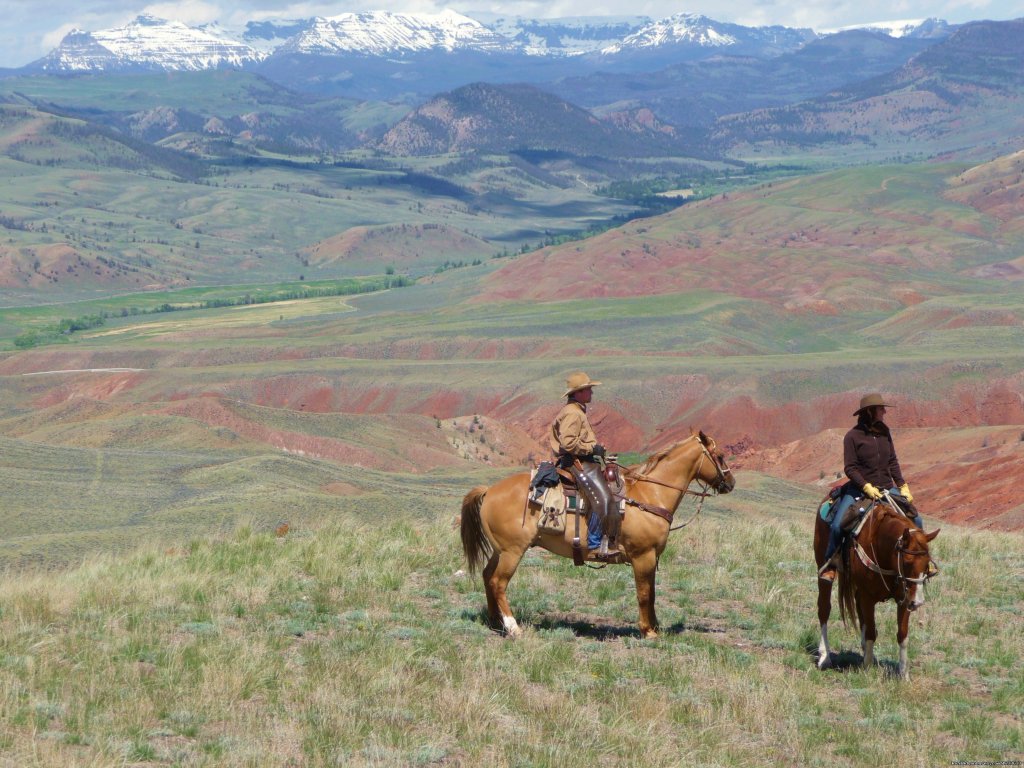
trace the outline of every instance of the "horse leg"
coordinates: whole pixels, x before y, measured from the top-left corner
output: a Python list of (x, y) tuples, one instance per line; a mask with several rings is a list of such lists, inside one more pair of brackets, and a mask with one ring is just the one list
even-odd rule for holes
[[(816, 578), (818, 586), (818, 601), (817, 605), (820, 630), (818, 668), (823, 669), (831, 664), (831, 654), (828, 641), (828, 624), (831, 608), (831, 597), (833, 584)], [(829, 526), (816, 513), (813, 547), (816, 565), (820, 569), (824, 564), (825, 560), (824, 556), (829, 536)]]
[(875, 621), (875, 604), (868, 602), (866, 598), (863, 606), (860, 608), (862, 628), (862, 645), (864, 654), (863, 665), (866, 669), (874, 664), (873, 647), (877, 637), (877, 631)]
[(818, 615), (820, 628), (819, 657), (817, 665), (819, 669), (824, 669), (831, 665), (831, 654), (828, 639), (828, 621), (830, 616), (832, 583), (818, 579)]
[(657, 637), (658, 622), (655, 611), (655, 581), (658, 558), (655, 549), (651, 549), (641, 555), (632, 559), (632, 563), (639, 609), (639, 628), (643, 639), (653, 639)]
[(491, 556), (482, 573), (488, 612), (490, 624), (492, 628), (499, 628), (501, 625), (501, 616), (492, 586), (491, 580), (499, 561), (500, 553), (495, 551)]
[(907, 648), (907, 644), (909, 628), (910, 611), (902, 604), (897, 607), (897, 637), (899, 649), (899, 662), (898, 669), (899, 677), (904, 680), (909, 679)]
[(485, 588), (487, 593), (489, 611), (492, 611), (492, 620), (497, 625), (500, 620), (500, 625), (508, 637), (513, 638), (517, 637), (521, 631), (513, 615), (507, 599), (506, 592), (507, 585), (514, 574), (523, 553), (505, 550), (492, 557), (484, 571)]

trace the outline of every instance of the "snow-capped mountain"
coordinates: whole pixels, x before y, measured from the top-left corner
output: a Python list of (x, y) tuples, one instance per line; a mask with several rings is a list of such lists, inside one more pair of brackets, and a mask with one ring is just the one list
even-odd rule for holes
[[(479, 13), (476, 18), (450, 11), (436, 14), (395, 13), (380, 11), (326, 17), (250, 21), (242, 28), (226, 30), (214, 24), (195, 28), (145, 15), (122, 27), (92, 32), (72, 31), (53, 52), (22, 70), (110, 72), (197, 70), (230, 67), (251, 71), (294, 90), (372, 100), (390, 100), (414, 103), (426, 96), (476, 81), (549, 83), (606, 73), (656, 72), (668, 67), (722, 55), (768, 59), (798, 50), (819, 36), (815, 31), (777, 26), (757, 28), (719, 22), (702, 15), (682, 13), (658, 21), (636, 16), (535, 19)], [(891, 34), (936, 39), (951, 26), (929, 19), (924, 22), (896, 22), (886, 28)]]
[(239, 67), (260, 61), (266, 55), (251, 47), (233, 40), (176, 22), (143, 15), (123, 27), (93, 32), (74, 30), (65, 37), (59, 46), (36, 64), (36, 68), (51, 71), (109, 71), (133, 69), (181, 70), (199, 70), (226, 67)]
[(813, 30), (788, 28), (779, 26), (753, 28), (719, 22), (702, 15), (686, 13), (680, 13), (651, 23), (617, 43), (603, 49), (601, 54), (610, 55), (632, 52), (648, 52), (666, 48), (683, 46), (700, 49), (713, 49), (745, 54), (761, 50), (774, 50), (779, 53), (794, 50), (804, 43), (817, 37)]
[(946, 21), (934, 18), (922, 19), (885, 21), (842, 27), (836, 30), (822, 31), (822, 35), (835, 32), (865, 29), (881, 32), (893, 38), (909, 37), (914, 38), (946, 38), (952, 33), (953, 29)]
[(738, 41), (735, 36), (717, 30), (713, 21), (704, 16), (685, 13), (680, 13), (667, 18), (653, 22), (616, 44), (604, 49), (604, 53), (614, 53), (631, 48), (650, 48), (683, 42), (696, 44), (707, 47), (719, 47), (733, 45)]
[(595, 53), (614, 45), (653, 22), (647, 16), (593, 16), (540, 19), (483, 12), (472, 11), (470, 16), (510, 41), (524, 53), (531, 56), (576, 56)]
[(485, 51), (507, 50), (512, 46), (508, 40), (471, 18), (447, 10), (439, 14), (403, 14), (380, 11), (360, 13), (347, 13), (328, 18), (315, 18), (310, 26), (279, 47), (276, 52), (282, 54), (332, 55), (353, 53), (374, 56), (427, 51), (454, 51), (462, 49)]

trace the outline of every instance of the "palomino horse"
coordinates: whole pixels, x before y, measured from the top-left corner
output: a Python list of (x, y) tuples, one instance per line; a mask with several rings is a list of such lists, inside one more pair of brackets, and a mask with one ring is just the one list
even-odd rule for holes
[[(872, 505), (859, 532), (854, 538), (845, 556), (845, 564), (838, 577), (840, 613), (844, 621), (850, 616), (861, 629), (863, 664), (866, 668), (874, 663), (873, 648), (877, 635), (875, 620), (875, 605), (893, 598), (897, 605), (897, 639), (899, 646), (899, 676), (907, 679), (907, 642), (910, 614), (924, 603), (923, 590), (918, 590), (929, 578), (929, 566), (932, 561), (928, 545), (939, 533), (939, 529), (927, 534), (916, 528), (904, 514), (896, 509), (891, 498), (884, 498)], [(820, 634), (818, 667), (823, 669), (831, 664), (827, 627), (830, 614), (832, 584), (818, 579), (818, 613)], [(816, 514), (814, 541), (815, 558), (819, 568), (823, 565), (830, 527)]]
[[(691, 482), (697, 479), (719, 493), (729, 493), (736, 483), (712, 440), (701, 431), (652, 456), (641, 466), (624, 468), (627, 510), (621, 522), (618, 545), (633, 569), (639, 607), (639, 628), (644, 639), (656, 637), (658, 624), (655, 612), (655, 576), (658, 560), (666, 545), (671, 525), (671, 518)], [(506, 478), (491, 487), (478, 486), (464, 497), (461, 518), (461, 539), (470, 572), (474, 572), (486, 560), (483, 576), (490, 621), (512, 638), (521, 632), (506, 598), (506, 588), (526, 550), (535, 544), (564, 557), (572, 557), (570, 525), (566, 525), (566, 533), (547, 533), (538, 529), (538, 512), (525, 504), (530, 478), (529, 473), (520, 473)], [(665, 514), (661, 516), (649, 510), (657, 510)]]

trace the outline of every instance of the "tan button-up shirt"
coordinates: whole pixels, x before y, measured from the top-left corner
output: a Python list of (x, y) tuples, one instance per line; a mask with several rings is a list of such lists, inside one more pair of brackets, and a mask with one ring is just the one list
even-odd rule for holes
[(549, 442), (552, 452), (557, 456), (563, 453), (579, 456), (591, 454), (597, 442), (596, 437), (587, 417), (585, 405), (574, 400), (567, 403), (561, 410), (553, 423)]

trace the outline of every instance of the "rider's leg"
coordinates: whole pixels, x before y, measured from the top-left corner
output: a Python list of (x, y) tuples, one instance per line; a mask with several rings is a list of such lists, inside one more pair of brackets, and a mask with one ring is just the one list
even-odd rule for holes
[(572, 472), (576, 478), (578, 487), (585, 495), (591, 511), (588, 520), (588, 549), (596, 549), (602, 545), (602, 533), (606, 529), (609, 513), (611, 509), (611, 495), (604, 480), (600, 464), (588, 462), (584, 462), (582, 471), (573, 468)]
[(830, 533), (829, 540), (825, 555), (826, 562), (829, 561), (838, 549), (842, 538), (842, 532), (841, 528), (843, 519), (848, 509), (855, 502), (855, 496), (851, 494), (844, 494), (836, 504), (835, 512), (830, 525)]
[(587, 523), (588, 528), (587, 535), (587, 547), (591, 550), (595, 550), (600, 546), (603, 530), (601, 514), (594, 504), (593, 505), (588, 498), (588, 503), (590, 507)]
[[(923, 530), (923, 518), (913, 505), (908, 505), (913, 510), (915, 514), (913, 518), (911, 518), (913, 523), (918, 529)], [(890, 495), (903, 497), (899, 489), (894, 487), (889, 490)]]

